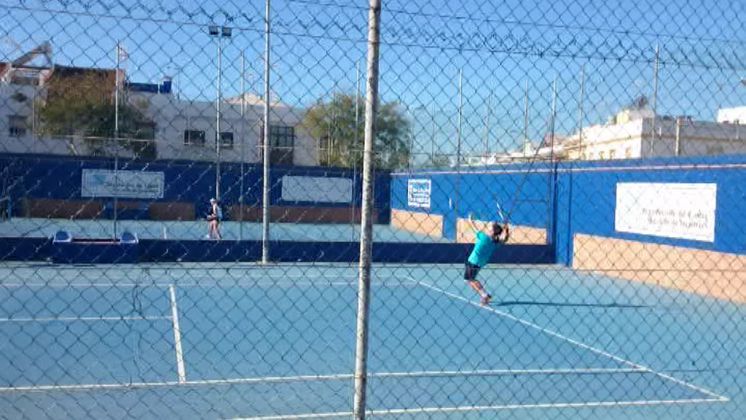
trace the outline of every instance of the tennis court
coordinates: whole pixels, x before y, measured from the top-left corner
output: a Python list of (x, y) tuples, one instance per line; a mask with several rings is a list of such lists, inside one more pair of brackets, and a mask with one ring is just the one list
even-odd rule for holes
[[(266, 265), (238, 264), (82, 266), (6, 263), (0, 269), (0, 333), (1, 343), (0, 403), (8, 417), (258, 418), (350, 417), (352, 407), (357, 283), (355, 267), (317, 264)], [(387, 265), (373, 269), (369, 348), (368, 413), (397, 417), (487, 417), (548, 418), (556, 415), (613, 418), (702, 418), (715, 411), (736, 416), (743, 404), (743, 376), (731, 366), (744, 366), (737, 350), (744, 326), (732, 321), (746, 317), (746, 307), (553, 266), (497, 266), (484, 272), (484, 279), (496, 298), (491, 307), (480, 307), (461, 279), (461, 266)]]
[[(0, 223), (0, 237), (51, 237), (60, 230), (68, 231), (76, 237), (89, 238), (102, 238), (114, 236), (115, 222), (110, 220), (44, 219), (38, 218), (14, 218), (12, 223)], [(294, 241), (354, 242), (360, 239), (360, 225), (355, 224), (272, 223), (272, 237), (279, 240)], [(140, 239), (161, 239), (204, 240), (207, 232), (207, 225), (205, 221), (175, 221), (121, 220), (116, 222), (116, 232), (130, 231), (137, 234)], [(425, 242), (442, 243), (453, 242), (435, 235), (427, 235), (399, 229), (389, 225), (376, 225), (374, 240), (394, 242)], [(224, 240), (258, 240), (262, 238), (262, 224), (258, 222), (241, 222), (230, 221), (221, 223), (221, 233)]]

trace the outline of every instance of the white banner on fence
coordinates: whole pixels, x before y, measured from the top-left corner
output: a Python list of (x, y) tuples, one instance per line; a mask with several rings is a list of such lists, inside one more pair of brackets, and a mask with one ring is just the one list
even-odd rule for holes
[(120, 170), (119, 171), (95, 169), (82, 169), (81, 197), (107, 197), (151, 199), (163, 198), (164, 190), (164, 172)]
[(414, 207), (425, 208), (429, 209), (431, 205), (431, 180), (427, 179), (408, 179), (407, 191), (408, 207)]
[(615, 231), (675, 238), (714, 242), (715, 236), (715, 223), (717, 184), (713, 183), (617, 183), (615, 217)]
[(336, 177), (317, 177), (295, 176), (282, 176), (282, 201), (289, 201), (310, 202), (321, 203), (351, 203), (352, 199), (352, 181), (350, 178)]

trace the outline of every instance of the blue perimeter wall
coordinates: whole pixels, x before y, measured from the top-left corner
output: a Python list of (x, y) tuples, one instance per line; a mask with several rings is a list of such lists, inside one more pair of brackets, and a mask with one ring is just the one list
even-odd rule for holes
[[(391, 209), (424, 213), (422, 208), (408, 206), (407, 198), (407, 180), (412, 179), (431, 179), (431, 207), (428, 213), (442, 215), (444, 219), (443, 233), (447, 238), (454, 238), (456, 217), (466, 218), (471, 211), (478, 220), (496, 220), (495, 202), (499, 202), (504, 212), (513, 212), (509, 217), (512, 224), (546, 229), (556, 252), (556, 262), (568, 265), (572, 264), (573, 238), (576, 233), (746, 255), (746, 223), (742, 220), (746, 215), (746, 156), (720, 156), (714, 157), (670, 158), (589, 162), (559, 162), (553, 165), (547, 163), (515, 164), (457, 171), (419, 171), (392, 174)], [(616, 186), (618, 182), (689, 183), (717, 183), (717, 197), (715, 242), (705, 242), (617, 232), (615, 226)], [(453, 203), (460, 200), (457, 211)]]
[[(573, 236), (577, 233), (666, 245), (746, 255), (746, 224), (742, 221), (746, 213), (746, 156), (722, 156), (714, 157), (679, 158), (615, 161), (607, 161), (602, 163), (568, 162), (557, 166), (557, 227), (554, 233), (558, 262), (569, 265), (572, 261)], [(689, 183), (716, 183), (717, 187), (714, 242), (708, 242), (617, 232), (615, 226), (616, 185), (619, 182)]]
[(422, 212), (422, 208), (408, 206), (407, 183), (409, 179), (431, 179), (431, 206), (428, 213), (444, 216), (443, 234), (447, 239), (456, 239), (456, 218), (467, 218), (471, 212), (477, 220), (497, 220), (497, 202), (513, 224), (540, 228), (551, 228), (552, 212), (552, 177), (554, 172), (549, 164), (541, 162), (533, 164), (512, 165), (501, 168), (464, 169), (459, 172), (451, 170), (445, 171), (418, 171), (407, 173), (392, 173), (392, 181), (391, 209)]
[[(74, 199), (88, 199), (81, 196), (82, 169), (114, 169), (114, 160), (109, 158), (92, 158), (44, 155), (0, 154), (0, 175), (6, 188), (5, 194), (11, 198), (15, 216), (23, 198)], [(164, 198), (151, 201), (162, 202), (193, 202), (198, 214), (207, 207), (208, 200), (215, 195), (215, 166), (208, 162), (184, 161), (136, 161), (121, 159), (118, 166), (122, 170), (145, 171), (164, 171)], [(353, 179), (355, 206), (360, 206), (362, 175), (345, 168), (274, 166), (271, 170), (271, 205), (298, 206), (349, 207), (348, 203), (290, 202), (281, 200), (282, 176), (343, 177)], [(221, 163), (221, 203), (225, 206), (239, 203), (241, 173), (240, 164), (232, 163)], [(258, 164), (244, 164), (244, 205), (260, 205), (262, 197), (262, 167)], [(390, 175), (386, 172), (376, 173), (374, 205), (379, 211), (379, 223), (389, 223)], [(149, 201), (140, 199), (132, 201)]]
[[(466, 218), (471, 211), (479, 220), (496, 219), (496, 201), (509, 213), (512, 224), (547, 229), (549, 245), (515, 250), (534, 254), (552, 252), (551, 261), (544, 255), (538, 260), (571, 265), (574, 234), (583, 234), (746, 255), (746, 224), (742, 220), (746, 212), (746, 156), (721, 156), (716, 157), (675, 158), (594, 162), (574, 162), (521, 164), (456, 171), (425, 171), (406, 173), (380, 173), (376, 176), (375, 205), (381, 213), (383, 223), (387, 223), (390, 209), (423, 211), (407, 205), (407, 179), (432, 179), (431, 214), (443, 215), (445, 237), (455, 237), (456, 218)], [(698, 183), (717, 183), (717, 205), (714, 243), (616, 232), (614, 225), (617, 182)], [(69, 199), (80, 199), (81, 169), (86, 168), (113, 168), (112, 159), (2, 154), (0, 158), (0, 174), (17, 210), (21, 197)], [(124, 161), (121, 169), (164, 171), (166, 189), (162, 201), (179, 201), (194, 202), (198, 211), (214, 191), (214, 166), (203, 162), (169, 161), (140, 162)], [(354, 177), (356, 205), (360, 205), (360, 176), (340, 168), (274, 167), (272, 174), (272, 205), (319, 206), (314, 202), (288, 203), (280, 201), (282, 175)], [(239, 187), (239, 164), (223, 164), (224, 204), (238, 203)], [(261, 166), (245, 165), (246, 204), (261, 203)], [(424, 251), (426, 244), (414, 246), (407, 249)], [(424, 259), (441, 261), (441, 257), (432, 256)], [(447, 248), (465, 244), (441, 244)], [(459, 248), (458, 254), (469, 252)], [(328, 249), (331, 254), (341, 251)], [(522, 255), (519, 259), (531, 259)]]

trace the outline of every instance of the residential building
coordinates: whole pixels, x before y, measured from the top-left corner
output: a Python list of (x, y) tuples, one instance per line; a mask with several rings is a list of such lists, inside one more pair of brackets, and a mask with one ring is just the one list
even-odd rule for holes
[(582, 129), (582, 139), (578, 132), (569, 136), (559, 145), (560, 149), (556, 154), (562, 158), (574, 160), (601, 160), (680, 156), (693, 156), (746, 153), (746, 129), (737, 124), (723, 122), (697, 121), (687, 116), (669, 117), (655, 117), (649, 110), (624, 110), (605, 124), (586, 127)]
[[(264, 104), (262, 98), (250, 93), (223, 99), (220, 108), (220, 147), (216, 145), (217, 110), (215, 101), (190, 100), (174, 96), (170, 79), (166, 78), (161, 84), (129, 83), (124, 72), (110, 69), (68, 67), (51, 64), (51, 49), (46, 43), (11, 63), (0, 63), (0, 152), (19, 153), (74, 155), (110, 155), (133, 156), (132, 147), (115, 147), (112, 123), (105, 125), (106, 130), (76, 130), (77, 120), (53, 131), (40, 129), (40, 109), (53, 98), (68, 94), (85, 96), (85, 101), (113, 105), (116, 82), (121, 81), (119, 92), (120, 139), (142, 145), (155, 145), (154, 156), (160, 159), (197, 160), (235, 162), (257, 163), (261, 161)], [(273, 164), (310, 166), (319, 165), (318, 144), (302, 127), (303, 109), (291, 107), (276, 100), (271, 104), (270, 121), (270, 159)], [(28, 63), (40, 54), (46, 56), (49, 63), (43, 66), (33, 66)], [(126, 121), (133, 113), (138, 116), (137, 121)], [(122, 111), (126, 108), (136, 110), (129, 113)]]
[(723, 108), (718, 111), (717, 118), (717, 122), (722, 123), (726, 123), (746, 125), (746, 106), (740, 106), (742, 107)]

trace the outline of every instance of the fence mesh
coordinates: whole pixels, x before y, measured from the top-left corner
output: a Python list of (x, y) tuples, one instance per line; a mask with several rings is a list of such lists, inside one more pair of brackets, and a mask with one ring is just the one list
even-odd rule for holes
[[(341, 418), (353, 416), (356, 356), (364, 159), (366, 80), (376, 78), (379, 96), (373, 157), (372, 262), (369, 297), (365, 414), (398, 418), (744, 418), (746, 387), (746, 231), (739, 217), (746, 212), (746, 56), (742, 3), (725, 1), (639, 2), (612, 5), (589, 1), (385, 1), (381, 7), (379, 74), (367, 75), (369, 4), (334, 0), (222, 2), (71, 0), (0, 0), (0, 408), (6, 418)], [(271, 169), (265, 192), (264, 153)]]

